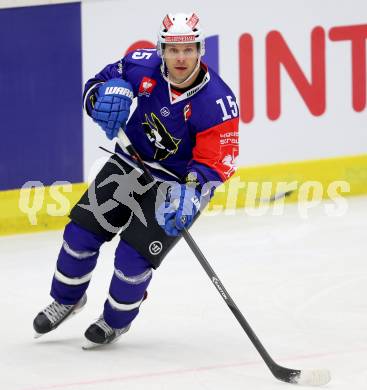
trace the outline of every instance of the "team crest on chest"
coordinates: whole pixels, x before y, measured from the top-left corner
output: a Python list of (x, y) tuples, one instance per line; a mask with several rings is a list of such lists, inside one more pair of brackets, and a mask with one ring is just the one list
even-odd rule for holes
[(157, 83), (156, 80), (152, 79), (148, 77), (144, 77), (141, 82), (139, 87), (138, 96), (144, 96), (142, 95), (149, 97), (153, 91)]
[(184, 115), (184, 119), (186, 123), (190, 118), (192, 114), (192, 109), (191, 102), (185, 105), (183, 111)]
[(149, 140), (154, 146), (156, 150), (155, 149), (154, 159), (161, 161), (176, 153), (178, 149), (179, 144), (182, 140), (172, 136), (159, 119), (154, 113), (151, 113), (150, 118), (146, 113), (145, 118), (146, 121), (142, 123), (145, 133)]

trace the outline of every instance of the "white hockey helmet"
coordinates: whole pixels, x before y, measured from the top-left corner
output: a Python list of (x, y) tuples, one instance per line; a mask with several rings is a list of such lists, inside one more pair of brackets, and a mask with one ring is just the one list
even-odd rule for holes
[(184, 13), (168, 14), (164, 18), (158, 34), (157, 51), (158, 55), (162, 56), (164, 47), (164, 44), (169, 43), (179, 44), (188, 43), (198, 43), (200, 56), (205, 55), (205, 38), (202, 30), (199, 24), (199, 17), (193, 12), (188, 14)]

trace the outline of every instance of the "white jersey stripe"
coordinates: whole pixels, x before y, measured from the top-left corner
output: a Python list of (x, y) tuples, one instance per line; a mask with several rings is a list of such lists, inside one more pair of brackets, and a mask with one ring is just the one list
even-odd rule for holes
[(116, 300), (112, 298), (110, 294), (109, 294), (107, 298), (112, 307), (117, 310), (122, 311), (130, 311), (139, 307), (144, 298), (137, 302), (129, 304), (125, 304), (117, 302)]
[(127, 276), (120, 270), (115, 268), (115, 273), (116, 277), (125, 282), (129, 284), (135, 285), (143, 283), (147, 281), (152, 275), (152, 270), (150, 269), (146, 270), (144, 273), (137, 275), (131, 276)]
[(71, 278), (66, 276), (60, 272), (56, 269), (55, 272), (54, 277), (59, 281), (62, 283), (69, 285), (76, 286), (83, 284), (90, 281), (92, 276), (92, 272), (89, 273), (81, 277)]
[(64, 249), (66, 253), (75, 258), (80, 259), (84, 259), (90, 257), (91, 257), (97, 254), (97, 252), (81, 251), (76, 251), (70, 248), (70, 247), (66, 241), (64, 241), (63, 244), (63, 249)]

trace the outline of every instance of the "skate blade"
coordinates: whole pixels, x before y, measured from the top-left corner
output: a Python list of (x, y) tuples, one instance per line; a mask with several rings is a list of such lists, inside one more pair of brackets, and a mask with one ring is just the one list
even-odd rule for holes
[(118, 337), (117, 337), (113, 340), (107, 343), (101, 344), (92, 342), (92, 341), (86, 339), (84, 344), (82, 347), (83, 350), (89, 350), (96, 349), (108, 346), (109, 345), (111, 345), (117, 342), (119, 339), (121, 335)]
[(98, 349), (110, 344), (111, 343), (103, 344), (94, 343), (92, 342), (87, 340), (82, 347), (82, 349), (86, 351), (89, 350)]
[(43, 334), (35, 332), (34, 337), (34, 339), (37, 339), (41, 337), (42, 335), (43, 337)]

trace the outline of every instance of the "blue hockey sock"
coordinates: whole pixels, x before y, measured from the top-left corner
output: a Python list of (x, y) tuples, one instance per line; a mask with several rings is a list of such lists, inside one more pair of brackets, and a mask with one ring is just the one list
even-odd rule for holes
[(115, 267), (109, 290), (108, 296), (104, 306), (104, 319), (112, 328), (123, 328), (132, 322), (139, 312), (139, 308), (141, 303), (146, 297), (145, 293), (152, 277), (152, 269), (150, 263), (134, 249), (129, 245), (125, 241), (121, 240), (116, 250), (115, 259)]
[(104, 239), (86, 230), (73, 222), (71, 222), (65, 227), (64, 236), (64, 241), (58, 257), (55, 273), (52, 281), (51, 292), (51, 296), (60, 303), (65, 304), (74, 304), (78, 302), (84, 294), (91, 280), (92, 272), (95, 267), (99, 253), (100, 246), (104, 243)]

